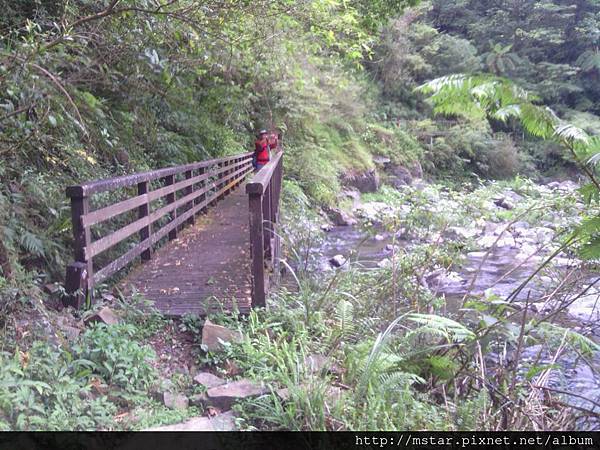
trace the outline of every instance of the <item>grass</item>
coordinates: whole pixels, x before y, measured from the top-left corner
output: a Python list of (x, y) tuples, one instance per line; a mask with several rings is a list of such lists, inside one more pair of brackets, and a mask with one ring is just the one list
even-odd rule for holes
[[(383, 225), (390, 229), (409, 228), (414, 236), (410, 244), (399, 251), (390, 267), (367, 270), (352, 268), (318, 276), (306, 270), (298, 270), (299, 290), (280, 289), (269, 299), (269, 309), (255, 309), (246, 317), (213, 315), (211, 321), (242, 331), (243, 342), (226, 346), (224, 353), (205, 353), (200, 346), (202, 320), (188, 315), (175, 323), (150, 310), (139, 295), (125, 298), (115, 305), (124, 323), (110, 327), (101, 324), (87, 328), (78, 338), (57, 344), (36, 335), (18, 341), (21, 347), (6, 347), (0, 358), (0, 429), (103, 430), (141, 429), (178, 422), (206, 412), (192, 407), (184, 411), (169, 410), (155, 396), (168, 388), (189, 396), (203, 391), (192, 383), (193, 373), (167, 372), (162, 357), (179, 349), (184, 335), (188, 340), (190, 361), (227, 379), (244, 377), (266, 384), (270, 393), (234, 406), (244, 430), (404, 430), (539, 429), (540, 410), (547, 430), (573, 427), (573, 421), (555, 403), (533, 393), (529, 385), (550, 369), (533, 361), (525, 365), (531, 381), (518, 376), (524, 369), (515, 365), (493, 366), (494, 378), (486, 376), (490, 367), (485, 355), (519, 351), (523, 345), (540, 344), (545, 352), (575, 352), (590, 355), (597, 345), (572, 331), (563, 339), (565, 330), (558, 325), (539, 326), (535, 315), (520, 319), (521, 310), (492, 295), (467, 300), (464, 311), (450, 310), (444, 302), (419, 281), (431, 269), (455, 265), (469, 244), (431, 239), (448, 225), (469, 226), (475, 217), (486, 221), (515, 220), (522, 213), (530, 221), (546, 220), (554, 213), (567, 218), (576, 206), (575, 197), (554, 195), (539, 189), (524, 179), (479, 186), (458, 193), (436, 184), (421, 191), (396, 191), (384, 187), (379, 193), (364, 195), (363, 201), (381, 201), (393, 206)], [(283, 227), (292, 263), (295, 254), (300, 267), (307, 247), (315, 244), (318, 218), (301, 188), (287, 181), (284, 196), (287, 217)], [(509, 188), (526, 197), (513, 212), (484, 207), (494, 195)], [(546, 202), (555, 206), (554, 212), (544, 208), (535, 214), (527, 211), (534, 202)], [(315, 367), (314, 358), (323, 360), (322, 367)], [(163, 347), (154, 345), (160, 335)]]

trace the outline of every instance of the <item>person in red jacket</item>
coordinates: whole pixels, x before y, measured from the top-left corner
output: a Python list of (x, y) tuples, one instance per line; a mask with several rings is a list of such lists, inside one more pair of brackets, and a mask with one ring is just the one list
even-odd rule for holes
[(277, 149), (279, 144), (278, 139), (278, 134), (273, 131), (271, 131), (268, 136), (269, 148), (273, 151)]
[(258, 134), (257, 140), (255, 142), (255, 148), (253, 160), (254, 166), (256, 170), (259, 170), (267, 164), (270, 160), (270, 147), (268, 138), (268, 134), (267, 130), (261, 130)]

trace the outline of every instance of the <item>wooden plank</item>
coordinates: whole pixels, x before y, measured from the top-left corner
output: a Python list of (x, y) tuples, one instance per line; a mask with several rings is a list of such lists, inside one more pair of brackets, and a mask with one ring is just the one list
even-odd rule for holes
[[(171, 205), (175, 203), (175, 190), (174, 192), (169, 193), (166, 197), (167, 204)], [(169, 212), (170, 216), (170, 221), (174, 221), (177, 217), (177, 206), (173, 206)], [(174, 175), (170, 175), (165, 178), (165, 182), (166, 186), (172, 186), (174, 183)], [(177, 239), (177, 229), (175, 226), (169, 233), (169, 240)]]
[[(188, 196), (194, 191), (194, 185), (192, 182), (187, 188), (186, 186), (185, 195)], [(190, 171), (185, 171), (185, 176), (186, 180), (189, 180), (193, 178), (191, 169)], [(193, 225), (194, 223), (194, 215), (193, 215), (188, 219), (187, 224), (189, 225)], [(186, 204), (186, 209), (188, 210), (192, 208), (193, 206), (193, 200)]]
[(252, 277), (252, 307), (264, 307), (266, 303), (265, 293), (264, 270), (264, 240), (262, 222), (263, 220), (262, 199), (260, 194), (253, 193), (249, 195), (249, 213), (250, 239), (252, 263), (251, 267)]
[[(131, 262), (145, 250), (156, 243), (173, 229), (207, 206), (212, 199), (208, 198), (203, 201), (181, 215), (175, 220), (153, 233), (150, 238), (144, 241), (97, 272), (94, 277), (93, 283), (100, 283), (113, 274)], [(221, 190), (222, 192), (240, 182), (244, 175), (240, 175), (239, 179), (235, 179)], [(185, 197), (179, 200), (185, 200)], [(239, 173), (242, 173), (241, 168)]]
[[(149, 238), (149, 237), (153, 228), (149, 225), (142, 228), (139, 232), (139, 236), (140, 242), (142, 242)], [(147, 202), (139, 206), (138, 211), (138, 218), (143, 219), (149, 215), (149, 202)], [(149, 182), (145, 181), (138, 184), (138, 194), (141, 196), (145, 196), (147, 194), (149, 186)], [(142, 261), (146, 261), (150, 260), (151, 256), (151, 248), (146, 248), (141, 254)]]
[[(145, 226), (149, 226), (170, 212), (206, 192), (215, 185), (206, 185), (202, 190), (193, 191), (195, 192), (151, 213), (147, 216), (123, 227), (111, 234), (95, 241), (88, 246), (85, 250), (86, 257), (91, 258), (117, 244), (140, 230)], [(227, 177), (231, 177), (239, 173), (241, 173), (247, 169), (243, 167), (233, 174)], [(208, 200), (213, 201), (212, 197)]]
[(274, 171), (278, 164), (282, 156), (282, 152), (278, 152), (271, 161), (262, 168), (258, 172), (246, 186), (246, 191), (249, 195), (250, 193), (257, 194), (263, 194), (271, 179)]
[(69, 186), (67, 189), (67, 196), (72, 197), (77, 197), (90, 196), (96, 193), (112, 190), (123, 187), (132, 186), (144, 181), (150, 181), (162, 178), (171, 175), (179, 174), (189, 170), (194, 170), (203, 167), (207, 167), (219, 163), (241, 157), (251, 158), (253, 152), (248, 152), (243, 154), (203, 161), (195, 163), (139, 173), (108, 179), (97, 180), (79, 185)]
[[(207, 179), (211, 176), (218, 175), (221, 171), (204, 173), (192, 178), (188, 179), (151, 191), (144, 195), (131, 198), (102, 208), (91, 212), (83, 217), (83, 222), (85, 226), (91, 226), (105, 221), (111, 218), (129, 211), (143, 204), (151, 202), (172, 193), (188, 187)], [(240, 166), (249, 161), (247, 160), (238, 164)]]

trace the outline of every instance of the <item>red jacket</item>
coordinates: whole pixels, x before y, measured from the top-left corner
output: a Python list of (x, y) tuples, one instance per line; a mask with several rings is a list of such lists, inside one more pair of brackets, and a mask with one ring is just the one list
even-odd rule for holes
[(268, 137), (269, 146), (271, 150), (273, 150), (277, 148), (278, 144), (278, 137), (276, 133), (270, 133)]
[(268, 139), (264, 138), (262, 139), (258, 139), (255, 143), (255, 152), (256, 160), (258, 164), (264, 164), (268, 163), (270, 159), (269, 148), (269, 144)]

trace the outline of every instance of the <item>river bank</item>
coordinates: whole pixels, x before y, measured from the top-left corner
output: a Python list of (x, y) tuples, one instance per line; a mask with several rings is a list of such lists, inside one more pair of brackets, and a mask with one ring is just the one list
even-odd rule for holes
[[(600, 330), (597, 323), (600, 316), (600, 292), (597, 287), (600, 274), (596, 267), (577, 258), (572, 248), (561, 249), (584, 205), (577, 191), (578, 185), (570, 181), (539, 185), (527, 180), (517, 180), (511, 183), (489, 183), (479, 187), (467, 186), (461, 191), (452, 191), (442, 186), (420, 184), (417, 188), (406, 186), (397, 191), (385, 187), (382, 193), (360, 196), (355, 192), (346, 192), (345, 196), (352, 199), (352, 208), (346, 211), (347, 216), (357, 220), (342, 226), (325, 223), (320, 227), (325, 231), (324, 241), (313, 249), (312, 271), (323, 273), (354, 267), (369, 271), (384, 267), (393, 267), (404, 257), (424, 245), (432, 245), (452, 256), (446, 265), (431, 265), (414, 280), (425, 290), (430, 291), (435, 299), (425, 310), (453, 316), (465, 314), (471, 300), (511, 304), (525, 311), (511, 321), (515, 327), (530, 319), (542, 324), (548, 321), (581, 334), (596, 343), (600, 342)], [(523, 367), (534, 361), (538, 364), (555, 365), (556, 369), (548, 374), (547, 388), (565, 392), (570, 404), (598, 411), (600, 394), (599, 355), (596, 351), (586, 357), (559, 349), (549, 350), (545, 345), (532, 341), (524, 345), (517, 356), (514, 349), (505, 348), (503, 357), (493, 352), (486, 356), (490, 369), (505, 364), (515, 357), (523, 359), (516, 363)]]

